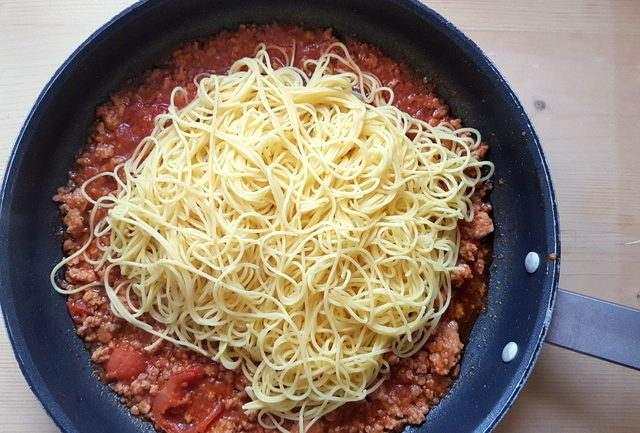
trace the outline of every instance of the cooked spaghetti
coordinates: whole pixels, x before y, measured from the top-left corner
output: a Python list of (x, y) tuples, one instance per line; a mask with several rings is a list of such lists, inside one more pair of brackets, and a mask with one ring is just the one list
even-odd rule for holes
[[(434, 127), (391, 106), (394, 91), (381, 85), (375, 76), (360, 71), (343, 44), (334, 44), (323, 56), (300, 69), (290, 65), (274, 69), (267, 48), (262, 45), (254, 58), (239, 59), (225, 75), (198, 76), (196, 97), (182, 109), (175, 103), (185, 90), (175, 88), (167, 114), (158, 115), (153, 133), (142, 141), (129, 161), (87, 180), (81, 190), (100, 177), (110, 176), (119, 184), (116, 192), (94, 200), (85, 192), (84, 197), (92, 203), (90, 236), (84, 247), (62, 261), (52, 272), (52, 283), (59, 268), (83, 254), (95, 238), (102, 257), (84, 259), (103, 272), (104, 280), (63, 292), (81, 291), (103, 283), (115, 315), (161, 338), (205, 354), (231, 370), (240, 367), (251, 383), (246, 411), (258, 412), (261, 425), (281, 428), (282, 419), (298, 421), (303, 432), (322, 416), (349, 401), (361, 400), (380, 385), (390, 369), (384, 355), (410, 356), (424, 345), (450, 301), (451, 274), (458, 257), (458, 221), (474, 219), (470, 198), (476, 185), (491, 175), (493, 165), (473, 159), (472, 152), (481, 143), (478, 131), (467, 128), (455, 130), (445, 123)], [(118, 271), (126, 280), (113, 286), (111, 276)]]

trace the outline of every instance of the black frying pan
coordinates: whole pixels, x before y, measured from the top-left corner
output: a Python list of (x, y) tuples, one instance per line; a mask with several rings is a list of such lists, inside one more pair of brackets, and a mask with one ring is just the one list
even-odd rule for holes
[[(257, 0), (150, 0), (133, 5), (90, 37), (60, 68), (38, 99), (21, 132), (8, 165), (1, 194), (0, 219), (0, 301), (18, 362), (33, 390), (57, 425), (65, 432), (111, 433), (155, 432), (150, 423), (131, 416), (115, 395), (98, 381), (89, 358), (66, 311), (64, 298), (53, 291), (48, 280), (50, 270), (61, 257), (61, 244), (55, 234), (61, 224), (56, 205), (50, 200), (57, 187), (64, 184), (75, 155), (85, 143), (87, 132), (94, 119), (94, 108), (126, 79), (147, 68), (177, 45), (242, 23), (280, 21), (312, 27), (333, 27), (337, 34), (368, 41), (431, 77), (455, 115), (482, 132), (491, 149), (489, 157), (496, 165), (495, 187), (491, 197), (496, 227), (487, 314), (480, 316), (471, 334), (462, 363), (461, 376), (446, 399), (433, 409), (424, 425), (404, 431), (453, 432), (490, 431), (505, 414), (530, 373), (550, 324), (559, 273), (559, 260), (546, 260), (549, 254), (559, 255), (558, 223), (555, 200), (548, 170), (536, 135), (520, 103), (493, 65), (469, 39), (436, 13), (412, 0), (315, 0), (309, 3), (298, 0), (261, 1)], [(528, 274), (523, 263), (528, 252), (535, 252), (542, 258), (538, 270)], [(502, 360), (503, 347), (510, 342), (517, 344), (518, 352), (509, 363)]]

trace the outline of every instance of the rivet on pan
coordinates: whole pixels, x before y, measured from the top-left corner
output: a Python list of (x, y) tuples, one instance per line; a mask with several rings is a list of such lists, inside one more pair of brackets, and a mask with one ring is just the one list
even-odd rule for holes
[(504, 363), (509, 362), (513, 360), (516, 356), (518, 352), (518, 345), (514, 342), (508, 342), (504, 347), (502, 353), (502, 359)]
[(535, 273), (539, 266), (540, 262), (540, 258), (538, 254), (532, 251), (533, 252), (529, 252), (525, 258), (525, 267), (528, 273)]

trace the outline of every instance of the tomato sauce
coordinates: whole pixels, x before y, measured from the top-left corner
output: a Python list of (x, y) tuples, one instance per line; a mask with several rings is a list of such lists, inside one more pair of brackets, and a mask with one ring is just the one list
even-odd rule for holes
[[(249, 400), (244, 390), (248, 383), (241, 371), (230, 371), (193, 351), (161, 341), (150, 350), (144, 348), (156, 338), (113, 316), (103, 289), (96, 288), (68, 296), (68, 309), (79, 334), (86, 342), (101, 376), (129, 407), (132, 414), (150, 418), (160, 430), (170, 433), (264, 432), (254, 416), (245, 414), (241, 406)], [(77, 251), (87, 238), (90, 206), (77, 187), (95, 174), (110, 170), (130, 157), (139, 142), (153, 130), (155, 116), (167, 110), (173, 88), (181, 85), (192, 96), (194, 92), (193, 78), (202, 73), (224, 73), (240, 57), (253, 55), (259, 43), (280, 46), (288, 52), (296, 51), (295, 62), (299, 67), (303, 60), (318, 58), (330, 44), (339, 40), (331, 30), (312, 30), (276, 24), (240, 26), (237, 30), (223, 32), (209, 39), (188, 43), (177, 49), (158, 66), (127, 82), (96, 110), (96, 122), (70, 176), (68, 183), (54, 198), (60, 205), (65, 227), (64, 251), (69, 254)], [(430, 409), (442, 399), (459, 373), (459, 361), (464, 347), (460, 334), (467, 333), (484, 303), (486, 291), (486, 272), (490, 249), (485, 237), (494, 230), (486, 197), (489, 186), (479, 187), (472, 199), (477, 218), (460, 226), (461, 241), (460, 270), (451, 274), (454, 290), (451, 305), (427, 344), (412, 357), (400, 359), (390, 354), (387, 358), (392, 367), (389, 378), (363, 401), (346, 404), (317, 422), (311, 432), (352, 433), (398, 431), (408, 423), (421, 423)], [(450, 115), (448, 107), (423, 77), (370, 45), (346, 38), (345, 43), (357, 64), (365, 71), (372, 73), (395, 92), (394, 105), (412, 115), (433, 124), (448, 122), (455, 127), (461, 127), (461, 120)], [(61, 284), (68, 289), (101, 280), (103, 275), (80, 257), (70, 263)], [(91, 184), (87, 191), (94, 198), (108, 194), (116, 189), (113, 180), (105, 178)], [(94, 259), (99, 253), (94, 243), (87, 251)], [(487, 149), (483, 144), (475, 153), (481, 159)], [(274, 51), (273, 64), (286, 62)], [(296, 431), (297, 425), (289, 424), (290, 431)], [(176, 102), (184, 105), (187, 101), (183, 98)]]

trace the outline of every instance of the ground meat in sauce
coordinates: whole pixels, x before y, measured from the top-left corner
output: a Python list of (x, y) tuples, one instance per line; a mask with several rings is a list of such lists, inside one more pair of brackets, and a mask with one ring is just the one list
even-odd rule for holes
[[(148, 334), (113, 316), (103, 289), (98, 286), (69, 296), (67, 305), (79, 336), (85, 340), (102, 377), (129, 407), (132, 414), (151, 417), (158, 428), (170, 432), (208, 433), (263, 432), (254, 416), (244, 414), (241, 406), (248, 400), (244, 389), (248, 382), (240, 371), (229, 371), (199, 354), (161, 341), (149, 352), (142, 348), (156, 340)], [(127, 159), (141, 139), (152, 131), (154, 117), (167, 109), (172, 88), (183, 86), (191, 96), (195, 88), (192, 81), (198, 73), (224, 73), (232, 63), (240, 57), (253, 55), (259, 42), (291, 49), (295, 43), (297, 66), (306, 58), (316, 58), (332, 43), (337, 41), (331, 30), (312, 30), (274, 24), (243, 26), (236, 30), (224, 32), (212, 38), (187, 44), (178, 49), (160, 66), (129, 82), (96, 110), (97, 121), (65, 187), (60, 189), (54, 200), (59, 202), (65, 228), (64, 252), (70, 255), (79, 249), (87, 239), (90, 205), (77, 187), (90, 177), (113, 168)], [(411, 357), (403, 359), (388, 354), (387, 359), (392, 366), (390, 377), (363, 401), (346, 404), (323, 418), (312, 428), (312, 432), (348, 433), (398, 431), (407, 423), (421, 423), (431, 407), (438, 403), (459, 373), (459, 363), (463, 348), (462, 337), (468, 332), (484, 302), (486, 291), (486, 272), (490, 251), (486, 236), (492, 232), (491, 206), (487, 201), (488, 185), (481, 185), (472, 198), (475, 215), (474, 221), (461, 223), (459, 228), (461, 237), (459, 264), (462, 269), (452, 273), (453, 296), (451, 304), (434, 333), (424, 347)], [(358, 65), (364, 70), (374, 74), (395, 91), (394, 104), (407, 113), (434, 124), (447, 122), (457, 129), (462, 121), (451, 117), (447, 106), (424, 79), (369, 45), (346, 39), (346, 44)], [(62, 284), (66, 289), (101, 280), (103, 275), (80, 257), (69, 262)], [(113, 181), (103, 177), (86, 188), (93, 199), (115, 190)], [(477, 158), (483, 158), (488, 146), (483, 144), (474, 153)], [(97, 257), (98, 251), (94, 243), (88, 249), (88, 256)], [(290, 425), (292, 433), (298, 430), (296, 425)]]

